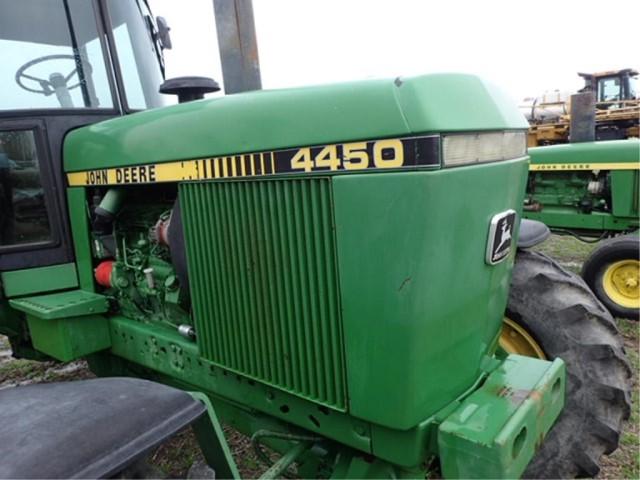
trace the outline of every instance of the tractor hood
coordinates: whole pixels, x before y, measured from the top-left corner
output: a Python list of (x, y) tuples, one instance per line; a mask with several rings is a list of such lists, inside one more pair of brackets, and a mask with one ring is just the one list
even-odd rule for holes
[(528, 150), (531, 163), (531, 170), (587, 170), (600, 169), (607, 170), (623, 168), (631, 163), (638, 163), (640, 159), (640, 141), (636, 139), (627, 139), (625, 140), (617, 140), (563, 144), (557, 145), (531, 148)]
[(528, 124), (513, 102), (498, 89), (475, 76), (459, 74), (435, 74), (408, 78), (364, 81), (290, 89), (258, 91), (192, 102), (143, 112), (99, 123), (73, 131), (66, 137), (64, 145), (64, 165), (67, 172), (156, 163), (296, 147), (425, 133), (527, 129)]

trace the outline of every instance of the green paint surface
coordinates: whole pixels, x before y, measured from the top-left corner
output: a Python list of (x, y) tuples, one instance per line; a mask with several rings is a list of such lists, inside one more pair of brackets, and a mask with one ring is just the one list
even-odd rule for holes
[(108, 308), (107, 298), (105, 296), (81, 290), (74, 290), (64, 292), (23, 298), (10, 300), (9, 302), (12, 307), (33, 316), (46, 320), (50, 320), (68, 317), (74, 317), (92, 314), (105, 313)]
[(65, 139), (64, 150), (65, 170), (69, 172), (150, 163), (263, 151), (292, 147), (409, 135), (413, 133), (518, 129), (525, 130), (529, 125), (513, 106), (512, 102), (491, 85), (474, 76), (455, 74), (435, 74), (398, 80), (374, 80), (289, 89), (255, 91), (146, 111), (100, 123), (73, 131)]
[(569, 163), (573, 164), (588, 163), (625, 163), (636, 164), (640, 162), (640, 140), (636, 139), (627, 139), (625, 140), (619, 140), (573, 143), (530, 148), (529, 153), (532, 164), (560, 164)]
[(77, 317), (69, 317), (54, 319), (44, 319), (31, 315), (27, 315), (27, 322), (32, 339), (34, 348), (60, 361), (66, 362), (79, 359), (85, 356), (108, 348), (111, 344), (107, 318), (100, 315), (88, 315)]
[(626, 171), (611, 171), (612, 198), (612, 213), (615, 218), (626, 219), (631, 222), (635, 221), (636, 228), (640, 223), (639, 214), (640, 210), (639, 206), (640, 200), (640, 170), (636, 170), (632, 172)]
[(562, 360), (556, 359), (553, 363), (516, 355), (509, 355), (503, 363), (489, 376), (484, 384), (466, 399), (439, 427), (438, 439), (442, 469), (445, 478), (519, 478), (539, 446), (540, 436), (548, 432), (564, 406), (565, 384), (565, 366)]
[(8, 298), (45, 292), (74, 288), (78, 286), (78, 281), (75, 263), (73, 263), (13, 271), (2, 272), (0, 275), (5, 294)]
[(109, 347), (111, 343), (108, 328), (107, 318), (99, 314), (107, 312), (108, 304), (106, 297), (93, 293), (80, 290), (73, 290), (64, 292), (9, 300), (11, 307), (26, 314), (27, 322), (33, 344), (36, 349), (61, 361), (68, 361), (75, 360), (85, 355), (99, 351)]
[(67, 188), (67, 198), (69, 209), (69, 215), (75, 255), (78, 270), (79, 284), (82, 289), (88, 291), (94, 291), (94, 281), (93, 262), (91, 256), (91, 240), (89, 230), (89, 218), (86, 199), (86, 190), (83, 188)]
[(598, 232), (609, 230), (614, 231), (625, 231), (637, 229), (640, 222), (638, 218), (630, 218), (619, 217), (606, 213), (595, 212), (588, 214), (577, 212), (575, 208), (560, 206), (547, 206), (543, 212), (524, 212), (525, 218), (540, 221), (551, 227), (570, 229), (581, 229), (592, 230)]
[(485, 262), (489, 222), (494, 215), (517, 207), (524, 191), (527, 160), (511, 161), (428, 172), (333, 177), (337, 247), (350, 412), (355, 416), (396, 429), (409, 429), (426, 419), (470, 387), (480, 374), (480, 364), (500, 328), (507, 297), (514, 252), (504, 261), (492, 267)]

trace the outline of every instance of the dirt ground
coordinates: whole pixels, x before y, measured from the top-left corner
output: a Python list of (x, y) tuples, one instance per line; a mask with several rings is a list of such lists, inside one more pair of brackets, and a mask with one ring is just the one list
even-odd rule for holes
[[(640, 479), (640, 408), (638, 375), (640, 371), (639, 339), (639, 323), (617, 318), (619, 329), (624, 338), (626, 352), (634, 373), (633, 382), (632, 414), (624, 429), (619, 448), (611, 455), (602, 459), (603, 468), (597, 478), (608, 479), (620, 478), (633, 479)], [(7, 338), (0, 336), (0, 390), (13, 386), (47, 382), (76, 380), (93, 377), (83, 362), (73, 362), (65, 364), (12, 359)], [(187, 430), (178, 434), (169, 442), (159, 447), (151, 456), (151, 463), (161, 471), (168, 478), (184, 478), (193, 462), (202, 458), (191, 430)], [(595, 246), (582, 243), (570, 237), (552, 237), (539, 249), (558, 260), (565, 268), (578, 272), (584, 259)], [(230, 428), (224, 428), (234, 457), (244, 478), (255, 478), (267, 469), (258, 461), (247, 438)]]

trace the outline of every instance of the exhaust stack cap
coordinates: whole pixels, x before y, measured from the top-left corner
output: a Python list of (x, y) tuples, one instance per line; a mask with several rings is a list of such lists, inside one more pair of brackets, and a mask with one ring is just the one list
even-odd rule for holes
[(188, 76), (169, 79), (163, 82), (159, 90), (161, 94), (168, 94), (177, 95), (179, 103), (183, 103), (196, 100), (203, 99), (205, 94), (220, 91), (220, 86), (216, 81), (208, 77)]

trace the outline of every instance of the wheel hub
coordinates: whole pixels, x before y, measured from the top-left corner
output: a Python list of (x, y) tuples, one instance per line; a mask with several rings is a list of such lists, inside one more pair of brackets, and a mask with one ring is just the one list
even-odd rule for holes
[(534, 338), (522, 327), (508, 317), (504, 317), (502, 330), (499, 340), (499, 345), (503, 350), (509, 354), (517, 354), (546, 360), (546, 355)]
[(603, 276), (603, 287), (606, 294), (616, 303), (626, 308), (640, 308), (640, 261), (633, 259), (625, 259), (611, 264), (606, 269)]

